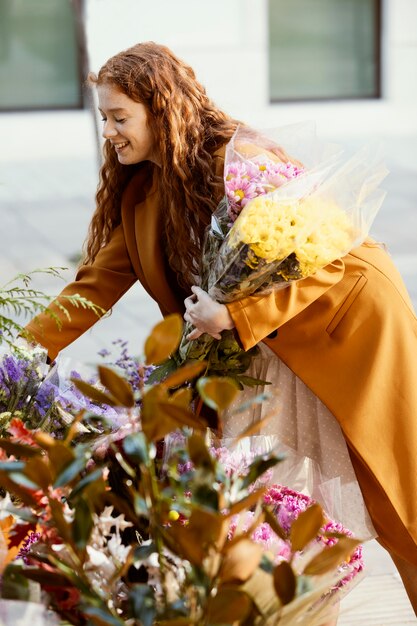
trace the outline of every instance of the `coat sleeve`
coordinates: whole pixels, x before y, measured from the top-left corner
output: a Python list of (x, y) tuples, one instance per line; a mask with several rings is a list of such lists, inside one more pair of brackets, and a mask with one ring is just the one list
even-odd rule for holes
[(233, 320), (241, 343), (244, 349), (248, 350), (264, 339), (271, 333), (297, 315), (322, 296), (333, 286), (343, 278), (344, 272), (344, 260), (338, 259), (309, 277), (293, 282), (285, 287), (273, 290), (269, 293), (251, 296), (230, 303), (226, 305)]
[[(103, 313), (99, 316), (91, 310), (73, 306), (64, 297), (77, 294), (87, 299), (107, 312), (123, 295), (137, 279), (130, 261), (124, 238), (123, 228), (120, 224), (115, 229), (108, 244), (99, 251), (92, 265), (82, 265), (77, 273), (74, 282), (70, 283), (49, 306), (51, 312), (59, 318), (60, 325), (47, 314), (43, 313), (34, 318), (25, 328), (33, 338), (47, 349), (49, 358), (53, 359), (57, 356), (58, 352), (74, 341), (95, 323)], [(64, 306), (68, 313), (69, 317), (60, 309), (59, 303)]]

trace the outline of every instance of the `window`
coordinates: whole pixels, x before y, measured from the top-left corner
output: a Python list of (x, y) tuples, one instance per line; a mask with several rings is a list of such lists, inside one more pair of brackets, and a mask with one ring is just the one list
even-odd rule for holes
[(80, 37), (79, 32), (80, 0), (0, 0), (0, 110), (50, 109), (55, 108), (82, 108)]
[(358, 98), (375, 98), (380, 96), (380, 0), (269, 0), (270, 86), (271, 101), (290, 100)]

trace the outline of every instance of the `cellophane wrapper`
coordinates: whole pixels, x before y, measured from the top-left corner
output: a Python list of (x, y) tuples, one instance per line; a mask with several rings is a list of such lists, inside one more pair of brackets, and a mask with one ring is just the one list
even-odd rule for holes
[[(200, 268), (200, 285), (216, 302), (225, 303), (283, 288), (314, 274), (320, 269), (342, 257), (365, 240), (386, 193), (379, 186), (388, 172), (375, 146), (368, 146), (347, 158), (340, 147), (317, 140), (313, 123), (303, 123), (289, 126), (263, 134), (246, 127), (239, 126), (226, 148), (224, 172), (225, 194), (212, 216), (211, 223), (206, 233)], [(232, 331), (223, 331), (222, 340), (218, 341), (206, 334), (191, 342), (185, 339), (192, 328), (188, 323), (178, 352), (183, 360), (208, 358), (222, 350), (222, 342), (234, 354), (241, 352)], [(217, 356), (214, 361), (222, 363), (222, 358)]]

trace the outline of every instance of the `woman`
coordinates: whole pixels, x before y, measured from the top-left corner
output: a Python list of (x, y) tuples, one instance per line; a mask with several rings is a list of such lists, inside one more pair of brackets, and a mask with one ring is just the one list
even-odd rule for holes
[[(327, 408), (340, 424), (363, 496), (380, 541), (390, 553), (399, 570), (416, 613), (417, 609), (417, 437), (417, 382), (414, 362), (417, 345), (417, 323), (406, 289), (385, 251), (370, 241), (310, 277), (267, 295), (254, 296), (226, 305), (217, 303), (195, 285), (204, 231), (223, 192), (224, 147), (236, 129), (238, 123), (217, 109), (209, 100), (191, 69), (164, 47), (145, 42), (111, 58), (92, 81), (96, 84), (103, 121), (104, 159), (97, 195), (97, 208), (91, 222), (84, 261), (75, 280), (62, 294), (79, 293), (108, 311), (138, 278), (164, 314), (180, 312), (194, 325), (190, 340), (206, 331), (218, 339), (222, 330), (234, 328), (245, 350), (261, 341)], [(71, 322), (64, 318), (55, 304), (55, 311), (62, 319), (62, 330), (44, 314), (27, 325), (34, 338), (47, 348), (50, 359), (97, 321), (93, 312), (81, 309), (71, 310)]]

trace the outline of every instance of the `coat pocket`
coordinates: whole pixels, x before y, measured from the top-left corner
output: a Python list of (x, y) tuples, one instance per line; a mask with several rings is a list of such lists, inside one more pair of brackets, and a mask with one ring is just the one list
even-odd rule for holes
[(328, 334), (332, 334), (344, 317), (367, 282), (367, 278), (361, 274), (359, 275), (350, 276), (352, 282), (350, 284), (351, 286), (338, 309), (328, 325), (326, 329)]

